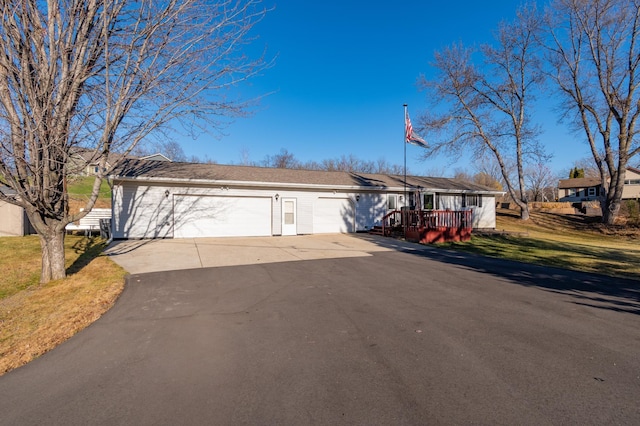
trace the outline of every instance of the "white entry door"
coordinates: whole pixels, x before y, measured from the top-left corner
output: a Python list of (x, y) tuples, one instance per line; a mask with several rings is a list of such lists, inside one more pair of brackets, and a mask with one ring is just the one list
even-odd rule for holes
[(282, 198), (282, 235), (297, 235), (297, 225), (296, 227), (297, 218), (296, 199), (290, 198)]

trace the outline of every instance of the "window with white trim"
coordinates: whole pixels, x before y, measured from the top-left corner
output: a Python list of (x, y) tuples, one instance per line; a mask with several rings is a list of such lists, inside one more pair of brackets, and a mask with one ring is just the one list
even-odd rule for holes
[(434, 194), (423, 194), (423, 209), (427, 210), (431, 210), (435, 208), (434, 203)]
[(396, 210), (397, 208), (397, 196), (395, 195), (388, 195), (388, 201), (387, 206), (388, 210)]
[(591, 187), (589, 188), (588, 189), (588, 196), (591, 197), (596, 196), (596, 189), (595, 187)]
[(471, 194), (463, 194), (462, 199), (462, 206), (465, 207), (482, 207), (482, 197), (481, 195)]

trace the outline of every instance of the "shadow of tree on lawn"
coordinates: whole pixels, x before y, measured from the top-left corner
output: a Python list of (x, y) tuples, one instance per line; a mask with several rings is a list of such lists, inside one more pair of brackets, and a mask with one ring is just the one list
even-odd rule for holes
[(92, 261), (101, 255), (106, 247), (106, 241), (99, 237), (90, 236), (78, 240), (73, 244), (72, 248), (76, 253), (80, 253), (79, 257), (65, 270), (68, 276), (77, 273), (85, 267)]

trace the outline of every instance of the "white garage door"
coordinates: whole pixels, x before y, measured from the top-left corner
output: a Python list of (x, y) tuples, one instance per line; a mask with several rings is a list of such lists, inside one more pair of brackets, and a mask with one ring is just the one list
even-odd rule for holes
[(246, 197), (194, 196), (180, 195), (174, 195), (174, 238), (211, 237), (238, 236), (272, 236), (271, 228), (272, 224), (271, 203), (271, 198)]
[(314, 203), (313, 222), (313, 233), (339, 233), (354, 232), (354, 215), (352, 201), (346, 198), (320, 198)]

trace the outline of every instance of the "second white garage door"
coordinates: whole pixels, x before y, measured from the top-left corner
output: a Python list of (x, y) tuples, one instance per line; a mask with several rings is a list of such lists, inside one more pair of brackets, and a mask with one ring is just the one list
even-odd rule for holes
[(272, 236), (272, 213), (270, 197), (233, 197), (174, 195), (174, 238), (213, 237), (246, 236)]
[(314, 204), (313, 217), (313, 230), (314, 234), (319, 233), (341, 233), (354, 232), (354, 212), (352, 200), (345, 198), (318, 198)]

